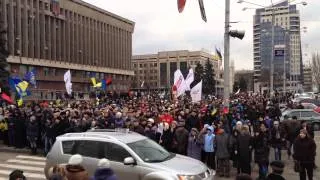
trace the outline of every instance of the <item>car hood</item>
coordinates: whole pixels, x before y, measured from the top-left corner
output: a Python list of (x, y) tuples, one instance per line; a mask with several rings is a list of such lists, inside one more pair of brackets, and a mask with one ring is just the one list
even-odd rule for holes
[(177, 154), (175, 157), (166, 161), (157, 163), (147, 163), (149, 167), (150, 167), (161, 170), (170, 171), (175, 174), (188, 175), (196, 175), (200, 174), (204, 172), (208, 169), (207, 166), (200, 161), (192, 158), (180, 155)]

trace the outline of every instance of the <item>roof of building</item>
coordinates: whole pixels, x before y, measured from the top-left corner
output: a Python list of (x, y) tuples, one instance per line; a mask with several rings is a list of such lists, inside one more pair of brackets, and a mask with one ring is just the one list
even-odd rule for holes
[(105, 10), (105, 9), (100, 8), (94, 5), (88, 3), (81, 0), (71, 0), (72, 2), (77, 3), (84, 6), (100, 12), (107, 15), (119, 20), (126, 23), (130, 24), (134, 26), (135, 24), (136, 23), (130, 20), (115, 14)]

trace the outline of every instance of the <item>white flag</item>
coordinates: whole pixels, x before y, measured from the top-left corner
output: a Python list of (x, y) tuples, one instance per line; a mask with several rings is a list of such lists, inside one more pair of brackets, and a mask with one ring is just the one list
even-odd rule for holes
[(144, 86), (144, 80), (141, 84), (141, 88), (145, 87)]
[(72, 88), (71, 77), (71, 73), (69, 69), (64, 75), (64, 79), (67, 93), (70, 95), (72, 92)]
[(178, 97), (183, 94), (184, 94), (187, 89), (187, 86), (185, 80), (181, 71), (179, 70), (181, 69), (179, 69), (175, 71), (174, 76), (174, 85), (176, 86), (177, 90), (177, 97)]
[(237, 92), (234, 94), (236, 95), (240, 93), (240, 87)]
[(193, 104), (194, 103), (201, 101), (202, 93), (202, 79), (198, 84), (191, 89), (190, 93), (192, 100)]
[(192, 67), (191, 69), (190, 67), (189, 72), (187, 76), (185, 81), (186, 83), (187, 88), (186, 86), (187, 89), (185, 90), (190, 91), (190, 86), (193, 81), (194, 81), (194, 73)]

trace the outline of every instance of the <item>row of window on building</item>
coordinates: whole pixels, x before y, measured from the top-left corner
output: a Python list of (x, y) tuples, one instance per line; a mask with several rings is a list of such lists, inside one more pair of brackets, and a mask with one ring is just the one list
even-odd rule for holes
[[(21, 76), (23, 76), (28, 72), (34, 69), (36, 70), (36, 74), (38, 75), (42, 75), (45, 77), (59, 76), (63, 77), (64, 73), (68, 70), (64, 69), (57, 68), (45, 67), (39, 67), (27, 65), (19, 65), (19, 69), (17, 69), (9, 64), (9, 69), (11, 69), (11, 72), (19, 74)], [(111, 74), (104, 73), (98, 72), (93, 73), (89, 71), (75, 70), (70, 70), (71, 72), (72, 77), (77, 78), (89, 78), (93, 76), (91, 75), (95, 75), (95, 78), (98, 79), (102, 79), (110, 77), (114, 80), (130, 80), (130, 76), (121, 75)]]

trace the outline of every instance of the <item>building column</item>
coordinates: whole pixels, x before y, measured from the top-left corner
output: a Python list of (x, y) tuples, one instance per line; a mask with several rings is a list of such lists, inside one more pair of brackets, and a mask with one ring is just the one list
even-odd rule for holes
[[(65, 20), (63, 21), (61, 21), (62, 35), (62, 53), (61, 51), (62, 55), (62, 61), (66, 62), (67, 60), (67, 52), (66, 54), (67, 48), (67, 44), (66, 31), (67, 21)], [(65, 9), (63, 9), (63, 14), (66, 15), (66, 13), (67, 13)]]
[(16, 49), (17, 47), (16, 51), (19, 51), (19, 56), (22, 56), (22, 31), (21, 26), (22, 24), (21, 17), (22, 19), (21, 14), (21, 10), (22, 12), (21, 5), (21, 1), (17, 1), (16, 4), (16, 11), (17, 15), (16, 19), (17, 21), (16, 25), (17, 23), (17, 28), (16, 39), (15, 39), (17, 44)]
[(92, 38), (91, 33), (91, 20), (92, 19), (88, 18), (87, 23), (87, 32), (88, 30), (87, 34), (88, 38), (87, 45), (86, 49), (87, 47), (87, 57), (85, 61), (86, 64), (90, 64), (88, 63), (91, 59), (92, 54), (91, 47), (91, 43), (92, 45), (91, 40), (92, 42), (91, 38), (92, 40), (91, 36)]
[(14, 51), (15, 40), (14, 39), (14, 14), (13, 1), (11, 0), (9, 0), (9, 16), (8, 33), (8, 49), (9, 53), (13, 55), (15, 54)]
[[(7, 5), (7, 0), (2, 0), (2, 7), (0, 7), (2, 11), (2, 12), (1, 16), (2, 14), (1, 21), (3, 22), (3, 26), (6, 27), (8, 27), (7, 16), (7, 7), (6, 9)], [(7, 34), (5, 38), (6, 39), (8, 39)], [(7, 44), (6, 45), (7, 47)]]
[(29, 25), (30, 31), (29, 48), (30, 52), (29, 57), (34, 58), (35, 56), (35, 40), (34, 42), (35, 38), (34, 37), (35, 33), (34, 35), (35, 29), (35, 25), (34, 27), (35, 21), (34, 23), (35, 19), (34, 10), (33, 0), (31, 1), (30, 2), (29, 17), (30, 21)]
[(28, 42), (28, 29), (29, 31), (28, 24), (29, 19), (28, 14), (28, 10), (27, 6), (28, 8), (27, 0), (24, 0), (23, 16), (22, 19), (23, 17), (22, 32), (23, 39), (22, 42), (23, 42), (22, 45), (23, 45), (22, 54), (24, 57), (29, 57)]
[(83, 29), (83, 20), (81, 15), (79, 14), (77, 23), (79, 24), (78, 28), (79, 32), (78, 37), (79, 35), (79, 45), (77, 51), (78, 56), (79, 54), (79, 64), (84, 64), (83, 51), (83, 44), (85, 36), (84, 38), (83, 34), (84, 30)]
[(106, 40), (106, 24), (107, 23), (103, 22), (102, 35), (102, 54), (103, 52), (102, 60), (102, 66), (104, 67), (108, 66), (106, 64), (106, 43), (108, 43), (104, 40)]
[[(41, 41), (40, 50), (40, 59), (46, 59), (46, 51), (47, 51), (45, 47), (47, 46), (45, 38), (45, 16), (43, 10), (42, 13), (40, 15), (40, 43)], [(40, 8), (45, 9), (45, 4), (46, 3), (42, 2), (42, 7)]]
[(47, 30), (46, 34), (47, 40), (47, 44), (46, 44), (48, 56), (48, 60), (52, 59), (52, 48), (53, 48), (51, 40), (52, 38), (52, 36), (51, 31), (52, 33), (51, 26), (52, 22), (51, 21), (51, 17), (49, 16), (45, 16), (47, 17), (46, 24)]
[(58, 60), (57, 55), (57, 34), (56, 36), (57, 32), (57, 23), (55, 18), (53, 16), (52, 21), (52, 60)]
[(40, 22), (39, 20), (40, 16), (40, 11), (39, 13), (40, 7), (40, 0), (36, 0), (35, 3), (36, 1), (35, 7), (36, 11), (35, 16), (35, 36), (36, 34), (35, 41), (35, 57), (39, 59), (40, 59)]

